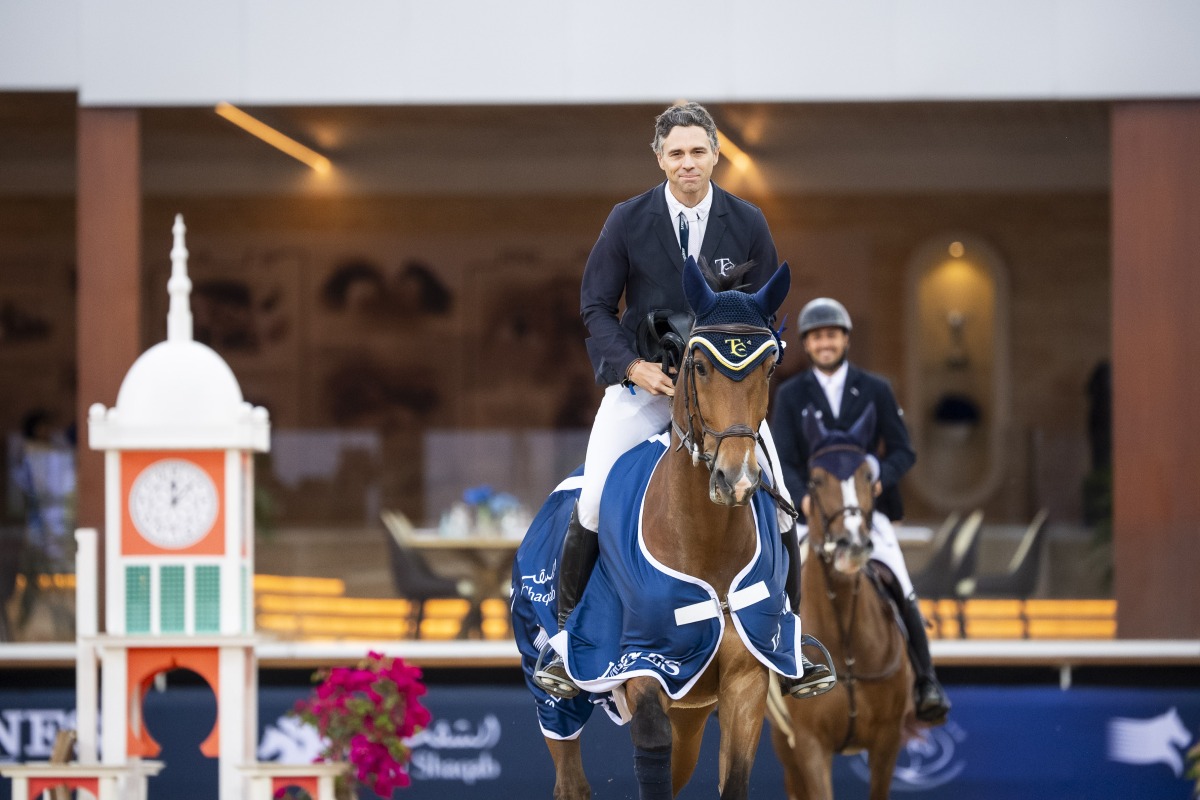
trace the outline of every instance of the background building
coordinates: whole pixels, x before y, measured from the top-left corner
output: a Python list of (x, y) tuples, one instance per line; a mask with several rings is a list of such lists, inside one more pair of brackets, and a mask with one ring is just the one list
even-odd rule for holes
[[(112, 403), (129, 363), (162, 335), (170, 219), (181, 211), (188, 222), (197, 334), (231, 363), (250, 401), (269, 408), (275, 426), (271, 460), (260, 465), (260, 567), (285, 573), (349, 578), (366, 594), (391, 592), (379, 511), (392, 508), (433, 526), (466, 488), (487, 482), (532, 506), (578, 459), (599, 391), (591, 382), (577, 312), (581, 267), (610, 206), (660, 178), (648, 147), (653, 115), (680, 96), (706, 103), (744, 159), (727, 146), (715, 180), (764, 207), (781, 255), (798, 269), (788, 311), (821, 293), (841, 297), (855, 317), (854, 359), (892, 379), (915, 432), (921, 460), (905, 485), (911, 522), (935, 526), (952, 510), (983, 507), (990, 523), (1020, 526), (1046, 507), (1066, 549), (1054, 571), (1064, 591), (1105, 592), (1104, 565), (1112, 564), (1120, 636), (1183, 638), (1200, 636), (1200, 591), (1194, 579), (1200, 506), (1191, 487), (1200, 443), (1185, 419), (1198, 393), (1193, 368), (1200, 342), (1186, 327), (1200, 290), (1191, 265), (1200, 244), (1200, 51), (1194, 45), (1200, 10), (1186, 2), (882, 3), (867, 14), (819, 3), (694, 4), (685, 15), (671, 5), (451, 4), (365, 0), (335, 11), (318, 2), (91, 3), (0, 3), (0, 380), (0, 425), (16, 433), (30, 410), (48, 409), (63, 429), (93, 402)], [(321, 173), (252, 137), (215, 113), (219, 102), (236, 105), (330, 159)], [(101, 524), (100, 461), (79, 450), (77, 521)], [(1114, 551), (1092, 550), (1093, 534), (1114, 495)], [(784, 374), (803, 367), (795, 347)]]

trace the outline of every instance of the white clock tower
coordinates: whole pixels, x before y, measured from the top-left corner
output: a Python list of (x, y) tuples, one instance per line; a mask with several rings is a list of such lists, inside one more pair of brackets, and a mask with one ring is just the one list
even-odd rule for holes
[[(234, 374), (218, 353), (193, 339), (183, 220), (175, 217), (167, 339), (144, 352), (126, 374), (113, 409), (95, 403), (89, 411), (89, 447), (105, 451), (105, 632), (94, 637), (93, 657), (100, 661), (103, 764), (124, 764), (131, 758), (152, 758), (160, 749), (141, 720), (141, 701), (156, 675), (177, 668), (189, 668), (207, 680), (217, 697), (218, 715), (214, 730), (201, 745), (202, 753), (220, 759), (220, 798), (238, 800), (244, 796), (244, 779), (238, 768), (255, 760), (257, 671), (254, 655), (253, 577), (254, 573), (253, 453), (269, 450), (268, 411), (245, 402)], [(86, 741), (85, 702), (80, 686), (80, 758), (96, 743)]]

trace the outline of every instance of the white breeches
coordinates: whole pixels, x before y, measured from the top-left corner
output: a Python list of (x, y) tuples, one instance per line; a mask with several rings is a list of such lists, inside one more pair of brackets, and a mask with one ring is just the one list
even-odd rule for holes
[[(873, 549), (871, 560), (880, 562), (895, 575), (901, 586), (905, 597), (911, 595), (914, 590), (892, 522), (883, 514), (876, 511), (873, 515), (871, 534)], [(797, 525), (798, 539), (802, 544), (806, 542), (808, 535), (807, 525)], [(803, 548), (803, 553), (808, 554), (809, 548)]]
[[(580, 524), (591, 530), (598, 531), (600, 502), (604, 483), (612, 466), (621, 455), (641, 442), (666, 430), (671, 421), (671, 398), (665, 395), (654, 395), (640, 388), (632, 394), (626, 386), (614, 385), (607, 388), (595, 418), (588, 443), (582, 487), (577, 509)], [(760, 468), (767, 470), (772, 465), (777, 471), (779, 462), (768, 425), (764, 419), (759, 431), (767, 446), (770, 459), (766, 459), (760, 445), (757, 449), (757, 457)], [(773, 480), (783, 497), (791, 504), (791, 498), (782, 480)]]

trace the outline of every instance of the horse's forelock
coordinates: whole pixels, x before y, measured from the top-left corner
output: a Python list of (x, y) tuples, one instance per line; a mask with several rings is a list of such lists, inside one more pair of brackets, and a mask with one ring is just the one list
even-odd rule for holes
[(745, 290), (748, 284), (743, 280), (747, 272), (757, 263), (752, 260), (727, 268), (723, 273), (714, 268), (707, 258), (702, 257), (697, 261), (702, 273), (710, 287), (717, 292), (735, 290)]

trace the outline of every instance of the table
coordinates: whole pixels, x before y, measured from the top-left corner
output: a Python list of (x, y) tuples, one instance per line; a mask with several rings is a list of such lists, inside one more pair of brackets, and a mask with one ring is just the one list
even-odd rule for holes
[(422, 553), (432, 570), (443, 577), (470, 581), (473, 588), (470, 598), (471, 608), (462, 624), (458, 638), (465, 638), (477, 633), (482, 637), (482, 604), (484, 600), (496, 598), (507, 601), (511, 587), (511, 568), (516, 551), (522, 540), (518, 538), (494, 535), (485, 536), (475, 535), (452, 537), (438, 535), (434, 529), (413, 527), (402, 514), (385, 510), (381, 514), (383, 521), (400, 545)]

